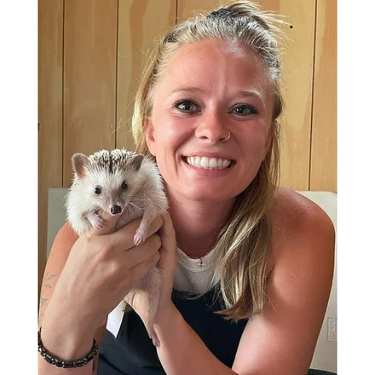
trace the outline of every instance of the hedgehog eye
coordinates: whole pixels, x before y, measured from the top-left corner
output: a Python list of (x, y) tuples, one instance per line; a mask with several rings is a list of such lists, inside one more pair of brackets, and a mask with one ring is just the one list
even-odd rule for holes
[(95, 194), (100, 195), (102, 191), (102, 188), (100, 186), (96, 186), (95, 189)]
[(121, 186), (122, 189), (125, 190), (126, 190), (128, 186), (126, 182), (127, 181), (123, 181), (122, 185)]

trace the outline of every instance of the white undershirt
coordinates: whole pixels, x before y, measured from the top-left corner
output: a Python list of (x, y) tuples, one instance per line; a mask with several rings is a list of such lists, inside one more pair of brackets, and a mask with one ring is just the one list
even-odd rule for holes
[[(182, 250), (178, 249), (177, 258), (177, 265), (173, 287), (180, 291), (185, 291), (199, 294), (203, 294), (211, 289), (218, 281), (214, 274), (214, 259), (217, 252), (215, 248), (201, 258), (189, 258)], [(108, 316), (107, 325), (107, 329), (116, 337), (120, 328), (124, 313), (125, 306), (125, 302), (121, 302)]]
[(182, 250), (178, 249), (178, 264), (175, 275), (174, 284), (174, 288), (181, 291), (185, 291), (199, 294), (203, 294), (212, 288), (217, 282), (214, 275), (214, 258), (217, 252), (215, 248), (201, 258), (189, 258)]

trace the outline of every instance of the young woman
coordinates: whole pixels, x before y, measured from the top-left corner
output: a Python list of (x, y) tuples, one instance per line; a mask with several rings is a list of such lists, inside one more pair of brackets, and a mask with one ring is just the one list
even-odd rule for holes
[[(280, 73), (277, 19), (248, 1), (237, 1), (210, 13), (181, 23), (162, 38), (146, 70), (137, 95), (133, 118), (133, 131), (138, 151), (155, 159), (163, 178), (170, 208), (169, 213), (155, 220), (144, 244), (134, 247), (132, 241), (138, 222), (133, 222), (114, 233), (115, 219), (109, 218), (105, 229), (78, 238), (67, 224), (58, 233), (46, 267), (44, 279), (49, 284), (42, 291), (40, 344), (50, 357), (69, 361), (84, 358), (77, 368), (61, 368), (40, 357), (38, 374), (93, 374), (114, 375), (166, 374), (243, 375), (307, 375), (326, 308), (332, 282), (334, 251), (334, 228), (328, 216), (315, 204), (294, 191), (277, 187), (278, 167), (278, 118), (283, 108), (279, 85)], [(147, 312), (147, 295), (129, 290), (156, 264), (162, 272), (162, 291), (154, 326), (161, 344), (154, 348), (141, 319)], [(125, 297), (133, 311), (125, 313), (115, 308)], [(96, 352), (96, 342), (100, 345), (100, 356)]]

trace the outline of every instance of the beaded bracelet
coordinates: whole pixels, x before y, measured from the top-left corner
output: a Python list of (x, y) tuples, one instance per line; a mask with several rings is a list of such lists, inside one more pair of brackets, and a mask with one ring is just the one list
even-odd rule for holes
[(93, 339), (93, 345), (89, 353), (84, 357), (80, 359), (69, 361), (60, 359), (52, 356), (46, 349), (43, 345), (41, 339), (41, 326), (38, 331), (38, 351), (45, 360), (50, 364), (57, 366), (57, 367), (68, 368), (82, 367), (94, 359), (98, 351), (99, 346), (95, 339)]

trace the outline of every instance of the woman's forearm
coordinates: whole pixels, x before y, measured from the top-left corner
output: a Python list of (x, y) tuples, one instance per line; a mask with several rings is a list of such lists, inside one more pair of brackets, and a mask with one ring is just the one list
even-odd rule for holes
[(213, 355), (200, 338), (184, 319), (176, 307), (172, 304), (168, 311), (160, 318), (155, 326), (156, 332), (160, 341), (160, 347), (157, 349), (159, 358), (167, 375), (232, 375), (236, 374)]

